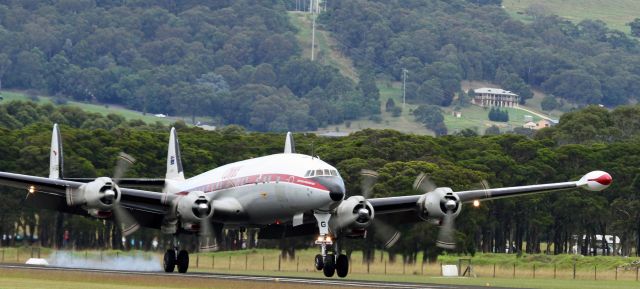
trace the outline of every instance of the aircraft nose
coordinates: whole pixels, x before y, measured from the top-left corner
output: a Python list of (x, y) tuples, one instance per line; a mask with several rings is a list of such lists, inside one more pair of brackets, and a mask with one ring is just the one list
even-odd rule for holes
[(346, 192), (344, 182), (341, 177), (337, 176), (321, 176), (317, 177), (310, 178), (319, 183), (325, 187), (329, 190), (329, 197), (334, 201), (339, 201), (343, 200)]

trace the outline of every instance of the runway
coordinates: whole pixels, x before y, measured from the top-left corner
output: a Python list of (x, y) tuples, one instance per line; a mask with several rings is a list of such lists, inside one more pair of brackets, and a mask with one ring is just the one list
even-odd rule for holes
[(81, 272), (107, 274), (113, 274), (127, 276), (156, 276), (164, 278), (196, 278), (202, 280), (220, 280), (244, 282), (278, 283), (283, 284), (300, 285), (300, 287), (309, 286), (344, 287), (342, 288), (382, 288), (405, 289), (468, 289), (491, 288), (505, 288), (501, 287), (469, 286), (463, 285), (428, 284), (397, 282), (362, 281), (356, 280), (329, 278), (312, 278), (278, 277), (242, 275), (198, 272), (182, 274), (176, 273), (154, 272), (141, 272), (114, 270), (91, 269), (79, 268), (69, 268), (49, 266), (39, 266), (19, 264), (0, 264), (0, 269), (19, 269), (28, 270), (51, 271)]

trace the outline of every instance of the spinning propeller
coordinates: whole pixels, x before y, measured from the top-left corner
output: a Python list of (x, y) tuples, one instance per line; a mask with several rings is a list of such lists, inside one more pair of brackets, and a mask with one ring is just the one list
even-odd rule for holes
[[(117, 194), (113, 186), (111, 189), (107, 189), (104, 194), (104, 198), (111, 201), (113, 205), (113, 211), (116, 222), (122, 231), (123, 236), (127, 236), (139, 229), (139, 225), (130, 213), (120, 205), (119, 199), (115, 203), (114, 200)], [(114, 170), (114, 174), (112, 180), (116, 188), (122, 178), (128, 170), (135, 162), (135, 158), (123, 152), (121, 152), (118, 157), (118, 161)]]
[[(372, 225), (375, 231), (375, 236), (385, 243), (385, 248), (389, 248), (393, 246), (398, 241), (401, 236), (401, 233), (390, 225), (379, 219), (374, 219)], [(361, 172), (361, 187), (362, 195), (365, 200), (371, 197), (373, 192), (373, 188), (377, 181), (378, 173), (372, 170), (363, 169)], [(369, 212), (365, 212), (366, 208), (358, 210), (358, 215), (363, 215)]]

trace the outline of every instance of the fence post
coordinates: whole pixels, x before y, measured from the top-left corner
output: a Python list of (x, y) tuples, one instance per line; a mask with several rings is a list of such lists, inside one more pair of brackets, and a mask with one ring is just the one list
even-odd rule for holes
[(281, 264), (282, 254), (280, 254), (278, 260), (278, 271), (281, 271)]
[(31, 253), (30, 258), (33, 258), (34, 256), (34, 248), (35, 247), (31, 246)]
[(421, 265), (421, 275), (424, 275), (424, 263), (425, 263), (423, 258)]
[(597, 265), (594, 265), (594, 280), (597, 280)]
[(384, 273), (386, 276), (387, 272), (387, 262), (385, 259), (384, 264)]
[(215, 255), (212, 255), (212, 270), (215, 270)]
[(496, 265), (494, 262), (493, 269), (493, 278), (497, 277), (496, 276)]
[(245, 271), (247, 271), (248, 265), (248, 255), (245, 255)]
[(406, 263), (403, 259), (403, 275), (405, 275), (406, 269)]
[(513, 267), (513, 276), (512, 274), (513, 279), (515, 279), (516, 273), (516, 265), (514, 262)]
[(368, 258), (367, 263), (367, 274), (371, 273), (370, 272), (370, 261)]
[(5, 251), (3, 248), (2, 253), (2, 262), (4, 262), (5, 256)]
[(266, 270), (265, 269), (265, 258), (263, 254), (262, 256), (262, 271)]
[(615, 270), (615, 279), (617, 282), (618, 278), (618, 268), (616, 265)]
[(196, 254), (196, 268), (199, 268), (199, 254)]
[(640, 267), (636, 267), (636, 281), (638, 281), (638, 276), (640, 271)]
[(576, 277), (576, 263), (574, 260), (573, 267), (573, 278), (575, 281)]
[(536, 266), (537, 265), (533, 264), (533, 279), (535, 279), (535, 278), (536, 274), (535, 276), (536, 270)]
[(557, 265), (558, 264), (554, 264), (554, 279), (556, 279)]
[(299, 272), (299, 256), (297, 256), (296, 268), (296, 272)]
[(20, 263), (19, 262), (19, 247), (17, 247), (16, 250), (16, 262)]
[(228, 264), (228, 269), (230, 272), (231, 268), (231, 255), (229, 255)]
[(443, 275), (442, 262), (441, 260), (440, 265), (440, 276), (442, 276)]
[(88, 258), (88, 251), (85, 250), (85, 260), (89, 259)]
[(100, 254), (100, 261), (103, 262), (103, 252), (101, 249)]

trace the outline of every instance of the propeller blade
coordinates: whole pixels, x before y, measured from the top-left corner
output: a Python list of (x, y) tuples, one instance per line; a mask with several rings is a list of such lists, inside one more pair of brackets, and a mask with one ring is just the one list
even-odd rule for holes
[(211, 222), (210, 218), (205, 218), (201, 220), (199, 238), (200, 247), (200, 251), (204, 252), (213, 251), (217, 251), (218, 248), (216, 240), (215, 235)]
[(418, 191), (422, 193), (427, 193), (432, 191), (436, 189), (437, 187), (435, 184), (428, 175), (424, 173), (420, 173), (418, 177), (416, 179), (413, 184), (413, 188)]
[(375, 237), (383, 242), (386, 249), (390, 248), (395, 245), (395, 244), (399, 239), (401, 237), (401, 233), (397, 230), (388, 224), (380, 220), (374, 220), (373, 225), (375, 232)]
[(378, 173), (372, 170), (364, 169), (362, 170), (361, 171), (361, 184), (362, 196), (366, 199), (367, 199), (371, 196), (373, 191), (373, 187), (377, 181), (378, 175)]
[[(454, 233), (455, 235), (455, 228), (453, 211), (452, 211), (455, 206), (455, 201), (449, 200), (445, 206), (448, 208), (445, 214), (442, 225), (440, 229), (436, 243), (437, 246), (444, 249), (454, 249), (456, 248)], [(451, 206), (451, 202), (453, 202), (453, 209)]]
[(138, 230), (140, 226), (130, 213), (118, 203), (116, 203), (113, 208), (113, 212), (115, 217), (116, 222), (120, 228), (122, 232), (123, 236), (127, 236), (133, 233)]
[(120, 152), (114, 172), (113, 178), (112, 178), (116, 184), (118, 183), (120, 179), (124, 176), (127, 171), (135, 162), (135, 158), (123, 152)]

